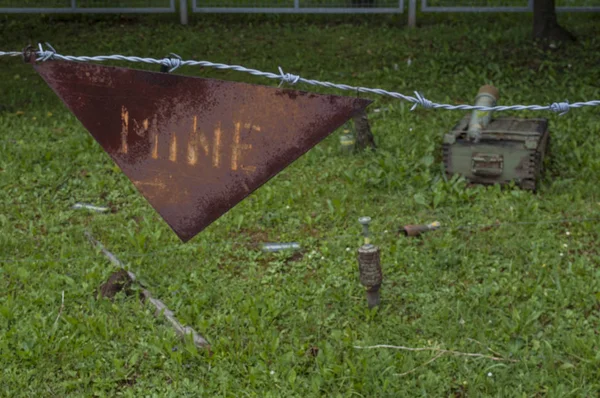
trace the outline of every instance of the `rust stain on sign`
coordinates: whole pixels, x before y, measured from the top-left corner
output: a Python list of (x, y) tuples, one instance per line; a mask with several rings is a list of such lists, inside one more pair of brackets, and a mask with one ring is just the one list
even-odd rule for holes
[(249, 84), (72, 62), (49, 61), (33, 65), (37, 71), (111, 157), (182, 241), (186, 242), (351, 118), (355, 113), (365, 109), (372, 101), (364, 99), (319, 94)]

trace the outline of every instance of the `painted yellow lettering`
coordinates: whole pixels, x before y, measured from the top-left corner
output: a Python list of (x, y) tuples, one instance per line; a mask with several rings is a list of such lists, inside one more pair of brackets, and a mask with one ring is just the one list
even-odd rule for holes
[[(240, 144), (241, 134), (241, 123), (235, 123), (234, 141), (232, 147), (232, 153), (231, 168), (233, 171), (237, 170), (240, 165), (240, 161), (241, 155), (242, 150), (252, 150), (252, 144)], [(245, 123), (244, 127), (250, 130), (251, 129), (258, 131), (260, 131), (260, 126), (253, 126), (249, 123)], [(241, 166), (241, 170), (252, 172), (256, 170), (256, 166)]]
[(177, 138), (174, 132), (171, 137), (171, 141), (169, 151), (169, 160), (173, 162), (177, 162)]
[(193, 127), (192, 131), (188, 140), (188, 149), (187, 158), (188, 164), (193, 165), (197, 164), (197, 118), (198, 117), (194, 116), (193, 121)]
[(127, 139), (129, 123), (129, 114), (125, 106), (122, 106), (121, 117), (122, 124), (121, 137), (121, 147), (120, 152), (126, 154), (128, 151)]
[[(206, 137), (202, 131), (198, 136), (198, 138), (206, 156), (208, 156), (209, 150), (209, 145)], [(197, 134), (197, 118), (198, 117), (194, 116), (194, 126), (193, 130), (194, 134)]]
[(215, 167), (219, 167), (220, 163), (220, 156), (221, 136), (222, 132), (221, 130), (221, 126), (220, 121), (214, 131), (213, 152), (213, 166)]
[(157, 159), (158, 157), (158, 134), (155, 132), (154, 131), (153, 138), (153, 142), (152, 157), (153, 159)]
[(197, 150), (196, 143), (197, 139), (195, 131), (193, 131), (190, 135), (188, 142), (187, 160), (188, 164), (193, 165), (197, 164)]
[(187, 158), (190, 165), (196, 165), (198, 158), (197, 149), (199, 144), (202, 148), (207, 157), (209, 153), (209, 144), (207, 138), (203, 132), (198, 132), (197, 125), (197, 116), (194, 116), (193, 121), (193, 128), (188, 141), (188, 154)]
[(152, 126), (150, 133), (150, 138), (152, 147), (152, 151), (151, 155), (153, 159), (158, 159), (158, 132), (157, 119), (156, 114), (153, 119)]
[(149, 124), (148, 119), (146, 119), (142, 122), (142, 126), (140, 126), (138, 122), (134, 119), (132, 119), (134, 126), (134, 130), (137, 135), (141, 137), (142, 136), (148, 131)]
[(250, 130), (250, 129), (254, 130), (258, 132), (262, 131), (261, 130), (260, 126), (253, 125), (250, 123), (245, 123), (244, 126), (244, 128)]

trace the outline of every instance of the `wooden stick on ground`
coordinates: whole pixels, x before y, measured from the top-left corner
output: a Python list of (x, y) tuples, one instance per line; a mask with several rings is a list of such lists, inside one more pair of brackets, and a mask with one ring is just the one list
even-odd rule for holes
[[(185, 339), (188, 334), (192, 335), (194, 344), (199, 348), (210, 348), (209, 343), (191, 327), (185, 326), (178, 322), (173, 313), (160, 299), (153, 298), (150, 292), (142, 286), (142, 295), (147, 301), (153, 304), (156, 309), (155, 316), (157, 317), (162, 313), (173, 326), (177, 334), (181, 339)], [(89, 241), (95, 246), (99, 248), (104, 255), (108, 258), (110, 262), (126, 271), (132, 282), (136, 282), (137, 280), (136, 276), (131, 272), (126, 270), (122, 262), (113, 254), (109, 251), (86, 230), (85, 234)]]

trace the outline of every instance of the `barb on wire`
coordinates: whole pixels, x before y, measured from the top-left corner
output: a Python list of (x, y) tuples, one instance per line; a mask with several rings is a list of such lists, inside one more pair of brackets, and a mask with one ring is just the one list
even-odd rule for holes
[(56, 50), (48, 43), (44, 43), (51, 49), (49, 50), (44, 50), (44, 49), (41, 43), (38, 44), (39, 50), (39, 51), (36, 55), (38, 56), (41, 61), (46, 61), (53, 58), (56, 54)]
[(22, 52), (8, 52), (0, 51), (0, 57), (3, 56), (10, 56), (8, 57), (15, 56), (21, 56), (22, 54)]
[(555, 103), (554, 103), (550, 105), (550, 110), (557, 113), (561, 116), (565, 114), (569, 111), (570, 107), (568, 101), (563, 102)]
[[(289, 73), (284, 73), (280, 66), (279, 73), (264, 72), (237, 65), (230, 65), (205, 61), (184, 60), (172, 53), (173, 58), (156, 59), (133, 56), (114, 55), (96, 56), (72, 56), (59, 54), (50, 44), (46, 43), (50, 50), (45, 50), (40, 43), (37, 54), (38, 60), (43, 62), (52, 59), (57, 59), (66, 61), (85, 62), (123, 61), (165, 65), (170, 68), (170, 72), (182, 66), (199, 66), (224, 70), (230, 70), (247, 73), (253, 75), (281, 81), (280, 86), (284, 82), (293, 84), (301, 83), (328, 88), (387, 96), (412, 103), (411, 112), (419, 105), (426, 109), (463, 110), (496, 111), (521, 111), (525, 110), (536, 111), (551, 111), (563, 116), (572, 108), (579, 108), (587, 106), (600, 106), (600, 100), (570, 103), (566, 101), (553, 103), (545, 106), (537, 105), (519, 105), (487, 107), (483, 106), (442, 104), (431, 101), (425, 98), (422, 93), (416, 92), (414, 97), (378, 88), (371, 88), (306, 79)], [(21, 55), (21, 52), (0, 52), (0, 56), (14, 56)]]
[(281, 67), (279, 67), (280, 74), (281, 78), (281, 82), (279, 86), (280, 86), (285, 82), (292, 84), (296, 84), (300, 79), (300, 76), (291, 74), (289, 73), (284, 73)]
[(425, 109), (429, 109), (435, 106), (433, 102), (428, 100), (424, 97), (418, 92), (415, 91), (415, 95), (417, 100), (411, 108), (411, 112), (412, 111), (419, 105), (423, 106)]
[(181, 57), (177, 54), (171, 53), (172, 58), (167, 57), (162, 60), (162, 64), (170, 69), (167, 71), (170, 73), (172, 72), (181, 66), (183, 61)]

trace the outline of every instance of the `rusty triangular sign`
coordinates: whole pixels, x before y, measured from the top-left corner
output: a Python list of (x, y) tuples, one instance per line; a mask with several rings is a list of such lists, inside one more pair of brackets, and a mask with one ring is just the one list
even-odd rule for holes
[(371, 100), (310, 93), (264, 86), (73, 62), (47, 61), (33, 64), (36, 70), (63, 101), (184, 243), (189, 240), (343, 124), (356, 113), (366, 108)]

